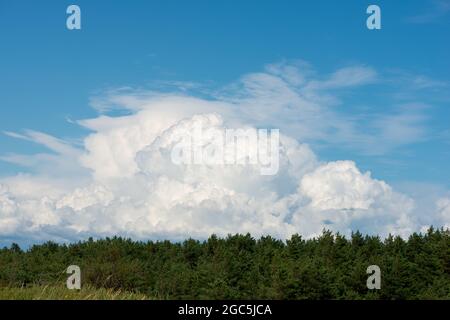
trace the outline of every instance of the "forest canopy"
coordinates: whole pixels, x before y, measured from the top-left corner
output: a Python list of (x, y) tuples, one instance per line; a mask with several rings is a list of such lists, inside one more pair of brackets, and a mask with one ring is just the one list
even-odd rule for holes
[[(35, 245), (24, 251), (16, 244), (0, 249), (0, 287), (26, 287), (40, 285), (64, 285), (68, 275), (65, 271), (69, 265), (78, 265), (81, 269), (82, 286), (87, 285), (99, 288), (119, 289), (143, 294), (160, 299), (450, 299), (450, 234), (448, 230), (431, 228), (424, 234), (413, 233), (408, 239), (390, 236), (383, 240), (376, 236), (365, 236), (356, 231), (349, 238), (325, 230), (318, 238), (306, 239), (294, 234), (289, 240), (284, 241), (267, 236), (256, 239), (249, 234), (244, 235), (238, 234), (222, 238), (213, 235), (204, 241), (189, 239), (183, 242), (155, 241), (140, 242), (118, 237), (95, 240), (91, 238), (86, 241), (70, 244), (47, 243)], [(378, 265), (381, 270), (381, 290), (369, 290), (365, 284), (369, 275), (365, 272), (370, 265)]]

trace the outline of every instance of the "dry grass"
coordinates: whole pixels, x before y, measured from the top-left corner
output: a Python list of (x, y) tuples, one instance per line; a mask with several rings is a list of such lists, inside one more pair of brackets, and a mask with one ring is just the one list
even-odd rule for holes
[(80, 290), (70, 290), (63, 286), (50, 286), (36, 286), (20, 288), (4, 287), (0, 287), (0, 300), (149, 300), (150, 298), (142, 294), (102, 288), (99, 289), (85, 286)]

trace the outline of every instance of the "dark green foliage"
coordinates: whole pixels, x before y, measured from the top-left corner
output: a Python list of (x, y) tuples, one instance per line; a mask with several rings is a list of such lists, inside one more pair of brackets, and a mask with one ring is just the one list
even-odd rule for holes
[[(202, 242), (190, 238), (182, 243), (160, 242), (138, 242), (116, 237), (96, 241), (90, 240), (69, 245), (62, 245), (50, 242), (40, 245), (36, 245), (23, 252), (16, 243), (9, 248), (0, 249), (0, 286), (14, 286), (23, 287), (58, 283), (64, 284), (68, 275), (64, 272), (69, 265), (79, 265), (82, 271), (82, 284), (91, 286), (139, 292), (156, 298), (185, 299), (450, 299), (450, 231), (430, 229), (426, 234), (412, 234), (407, 241), (397, 237), (389, 237), (383, 241), (378, 237), (364, 236), (358, 232), (351, 235), (350, 239), (325, 230), (319, 238), (307, 240), (296, 234), (285, 242), (267, 236), (257, 240), (248, 235), (231, 235), (224, 239), (213, 236)], [(382, 290), (367, 290), (367, 267), (374, 264), (380, 266), (382, 273)]]

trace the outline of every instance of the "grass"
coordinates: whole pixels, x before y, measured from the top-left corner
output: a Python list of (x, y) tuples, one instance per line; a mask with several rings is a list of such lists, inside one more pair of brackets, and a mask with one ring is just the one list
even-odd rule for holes
[(142, 294), (117, 290), (99, 288), (101, 289), (85, 286), (80, 290), (70, 290), (63, 286), (51, 286), (47, 285), (45, 286), (36, 286), (19, 288), (9, 287), (0, 287), (0, 300), (149, 300), (150, 298)]

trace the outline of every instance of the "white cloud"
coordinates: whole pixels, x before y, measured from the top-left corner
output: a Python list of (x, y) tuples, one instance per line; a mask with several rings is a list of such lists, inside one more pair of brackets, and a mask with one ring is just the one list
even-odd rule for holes
[(438, 200), (436, 204), (438, 212), (439, 212), (439, 217), (443, 226), (446, 228), (450, 228), (450, 198), (445, 197), (447, 198), (442, 198)]
[[(86, 236), (123, 235), (139, 238), (165, 238), (206, 237), (213, 233), (221, 234), (250, 232), (255, 236), (269, 234), (283, 238), (297, 232), (307, 236), (317, 235), (324, 228), (347, 233), (358, 228), (370, 233), (407, 235), (421, 226), (414, 215), (414, 200), (396, 192), (384, 182), (372, 178), (370, 173), (362, 173), (353, 161), (320, 162), (308, 144), (299, 142), (309, 138), (336, 141), (357, 132), (351, 121), (338, 115), (323, 102), (329, 99), (317, 92), (327, 89), (361, 85), (374, 80), (376, 73), (371, 68), (359, 67), (342, 69), (321, 80), (310, 80), (314, 73), (308, 65), (301, 63), (295, 66), (283, 63), (267, 66), (267, 72), (248, 75), (222, 92), (215, 92), (215, 100), (200, 99), (186, 95), (122, 90), (109, 92), (107, 96), (96, 100), (98, 110), (109, 110), (108, 103), (128, 111), (128, 115), (116, 116), (103, 115), (77, 122), (92, 132), (84, 138), (82, 146), (78, 148), (63, 140), (30, 130), (24, 134), (6, 133), (12, 137), (33, 141), (50, 149), (53, 153), (27, 156), (17, 155), (3, 156), (4, 160), (33, 166), (35, 174), (10, 177), (0, 181), (0, 238), (18, 236), (36, 239), (78, 239)], [(171, 160), (171, 151), (182, 136), (188, 134), (198, 121), (207, 129), (278, 127), (281, 131), (279, 173), (274, 176), (262, 176), (257, 165), (175, 165)]]
[(324, 164), (304, 176), (300, 182), (299, 193), (307, 197), (310, 201), (305, 208), (313, 211), (315, 216), (322, 218), (322, 223), (326, 222), (332, 229), (347, 233), (355, 229), (363, 230), (369, 233), (374, 232), (380, 234), (394, 233), (404, 236), (414, 231), (416, 221), (413, 215), (414, 201), (406, 196), (396, 192), (384, 182), (371, 178), (370, 172), (361, 173), (353, 161), (337, 161)]
[(311, 198), (311, 207), (321, 210), (327, 210), (334, 209), (338, 210), (347, 209), (360, 209), (367, 210), (381, 197), (391, 193), (391, 189), (386, 183), (372, 179), (369, 172), (362, 174), (356, 167), (355, 163), (350, 161), (336, 161), (319, 167), (311, 173), (305, 175), (301, 181), (300, 188), (301, 193)]
[(81, 154), (82, 150), (68, 142), (50, 135), (41, 132), (30, 130), (26, 130), (24, 134), (20, 134), (13, 132), (3, 132), (7, 135), (11, 137), (28, 141), (35, 143), (49, 150), (51, 152), (44, 152), (36, 154), (19, 154), (11, 153), (0, 156), (0, 160), (12, 163), (20, 166), (27, 167), (47, 177), (56, 177), (65, 176), (66, 178), (79, 179), (87, 174), (86, 170), (79, 166), (78, 159)]
[(17, 208), (16, 204), (9, 191), (7, 187), (1, 184), (0, 185), (0, 211), (1, 215), (0, 216), (0, 234), (5, 233), (9, 233), (17, 227), (18, 221), (15, 220), (14, 213), (16, 212)]
[[(384, 182), (373, 180), (368, 173), (362, 175), (353, 162), (333, 162), (320, 165), (310, 147), (282, 134), (280, 144), (280, 170), (277, 176), (262, 176), (255, 164), (237, 165), (203, 166), (194, 164), (178, 166), (171, 162), (171, 150), (179, 137), (189, 132), (198, 120), (206, 128), (225, 126), (222, 117), (212, 114), (204, 114), (180, 120), (156, 134), (144, 134), (136, 125), (139, 121), (123, 122), (119, 125), (91, 135), (86, 140), (93, 177), (89, 185), (66, 192), (49, 191), (33, 193), (33, 187), (26, 193), (24, 186), (31, 182), (27, 176), (8, 182), (18, 193), (19, 200), (14, 202), (10, 193), (2, 190), (2, 216), (5, 234), (28, 233), (38, 233), (49, 228), (58, 234), (65, 234), (70, 238), (85, 234), (102, 235), (122, 234), (137, 237), (149, 237), (164, 236), (172, 238), (181, 238), (190, 236), (205, 237), (212, 233), (224, 235), (237, 232), (250, 232), (255, 235), (270, 234), (280, 237), (287, 237), (294, 232), (304, 232), (306, 236), (314, 235), (324, 227), (344, 231), (350, 230), (353, 219), (343, 209), (365, 210), (364, 217), (377, 219), (376, 213), (379, 208), (388, 209), (387, 213), (394, 221), (392, 232), (403, 232), (402, 225), (394, 223), (399, 209), (405, 207), (405, 201), (393, 198), (392, 191)], [(117, 153), (104, 153), (104, 145), (117, 147)], [(140, 114), (141, 123), (146, 123), (144, 114)], [(96, 144), (97, 133), (101, 139)], [(388, 207), (395, 200), (395, 205)]]
[(447, 16), (450, 11), (450, 0), (435, 0), (427, 5), (427, 10), (425, 10), (419, 14), (414, 16), (407, 17), (406, 21), (411, 23), (424, 24), (429, 23), (436, 22), (443, 18)]
[(312, 81), (309, 83), (307, 88), (311, 90), (312, 89), (330, 89), (350, 87), (367, 84), (375, 81), (377, 76), (376, 71), (369, 67), (359, 66), (354, 66), (352, 67), (346, 67), (338, 70), (332, 74), (326, 79), (321, 81)]

